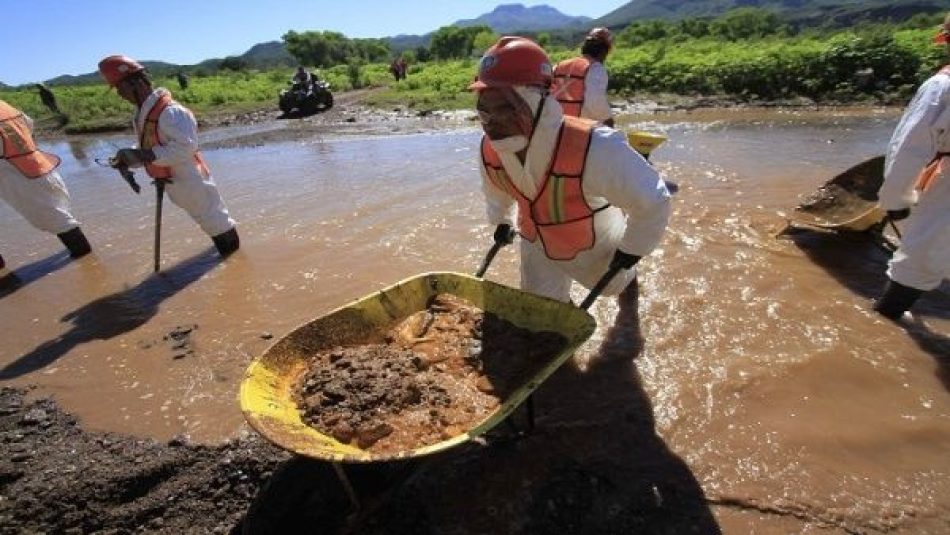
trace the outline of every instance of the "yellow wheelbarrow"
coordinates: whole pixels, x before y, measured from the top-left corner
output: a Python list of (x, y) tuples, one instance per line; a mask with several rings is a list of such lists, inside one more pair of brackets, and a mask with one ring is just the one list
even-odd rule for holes
[[(374, 293), (302, 325), (274, 344), (250, 364), (240, 387), (240, 401), (243, 413), (252, 427), (275, 444), (300, 455), (331, 462), (362, 463), (406, 459), (442, 451), (480, 436), (505, 419), (592, 334), (596, 326), (594, 319), (583, 309), (464, 274), (447, 272), (421, 274)], [(336, 346), (363, 343), (376, 337), (400, 321), (425, 308), (432, 297), (444, 293), (457, 296), (522, 328), (534, 331), (555, 331), (566, 337), (567, 345), (523, 384), (508, 395), (496, 409), (480, 422), (458, 435), (420, 448), (389, 454), (374, 453), (340, 442), (305, 423), (292, 396), (294, 386), (306, 371), (312, 354)]]
[[(271, 442), (302, 457), (331, 462), (337, 479), (351, 506), (347, 522), (358, 524), (363, 516), (373, 509), (372, 491), (384, 481), (388, 493), (407, 482), (418, 470), (421, 458), (474, 440), (505, 420), (527, 399), (529, 426), (533, 426), (532, 392), (571, 357), (576, 348), (590, 337), (597, 324), (586, 311), (587, 303), (581, 308), (460, 273), (434, 272), (421, 274), (369, 295), (304, 324), (279, 340), (251, 363), (240, 386), (240, 404), (246, 419), (253, 428)], [(433, 444), (389, 454), (379, 454), (342, 443), (305, 423), (292, 397), (295, 386), (308, 367), (309, 358), (318, 351), (340, 345), (364, 343), (378, 337), (398, 322), (425, 308), (433, 296), (446, 293), (468, 300), (476, 306), (524, 329), (559, 332), (567, 342), (558, 354), (553, 355), (529, 378), (506, 397), (494, 411), (459, 434)], [(377, 469), (363, 474), (371, 483), (356, 486), (344, 468), (345, 463), (373, 464)], [(604, 286), (604, 282), (587, 297), (591, 303)], [(314, 480), (315, 488), (327, 484)], [(364, 489), (369, 503), (364, 507)], [(484, 263), (484, 268), (491, 261), (492, 253)], [(382, 501), (376, 497), (376, 507)]]
[(650, 154), (669, 138), (665, 135), (643, 131), (629, 131), (627, 135), (628, 142), (631, 147), (646, 158), (649, 159)]
[[(627, 132), (627, 139), (630, 146), (647, 160), (649, 161), (651, 153), (668, 139), (667, 135), (638, 130)], [(677, 183), (665, 179), (665, 183), (669, 192), (674, 194), (680, 189)]]
[(836, 232), (869, 233), (875, 242), (889, 252), (897, 248), (883, 233), (884, 225), (889, 222), (899, 238), (899, 231), (886, 217), (886, 213), (878, 203), (877, 193), (883, 183), (884, 155), (871, 158), (852, 167), (830, 179), (815, 192), (807, 196), (794, 209), (788, 217), (787, 226), (781, 233), (788, 233), (802, 227)]

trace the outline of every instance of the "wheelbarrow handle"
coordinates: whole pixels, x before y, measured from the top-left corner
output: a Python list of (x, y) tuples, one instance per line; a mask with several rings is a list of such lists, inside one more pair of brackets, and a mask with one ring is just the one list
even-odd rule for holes
[(606, 273), (601, 277), (581, 304), (580, 307), (583, 310), (587, 310), (594, 302), (605, 288), (613, 279), (620, 270), (625, 269), (619, 265), (610, 267)]
[(496, 255), (500, 249), (507, 244), (501, 241), (497, 241), (491, 248), (484, 259), (475, 276), (479, 278), (483, 277), (489, 266)]

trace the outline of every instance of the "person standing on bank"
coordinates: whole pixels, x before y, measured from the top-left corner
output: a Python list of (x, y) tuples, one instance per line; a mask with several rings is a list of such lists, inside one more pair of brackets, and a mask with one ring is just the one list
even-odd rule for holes
[(144, 166), (147, 174), (155, 180), (164, 181), (166, 190), (172, 202), (187, 212), (191, 217), (211, 238), (221, 256), (228, 256), (239, 248), (239, 238), (235, 225), (222, 199), (198, 146), (197, 123), (191, 111), (172, 99), (171, 93), (165, 88), (153, 88), (151, 81), (143, 66), (133, 59), (122, 55), (105, 57), (99, 64), (99, 71), (110, 87), (115, 88), (120, 97), (136, 106), (133, 123), (138, 142), (136, 148), (120, 148), (113, 158), (118, 164), (131, 168)]
[(581, 56), (559, 62), (554, 69), (554, 95), (561, 105), (565, 115), (590, 119), (600, 122), (609, 127), (614, 127), (614, 122), (607, 96), (608, 76), (604, 63), (613, 45), (613, 38), (609, 30), (601, 27), (592, 29), (586, 36), (581, 48)]
[(55, 95), (53, 93), (48, 87), (41, 83), (35, 84), (42, 103), (52, 112), (58, 115), (63, 115), (58, 106)]
[(55, 234), (66, 247), (73, 258), (81, 257), (91, 252), (91, 247), (70, 209), (68, 192), (61, 176), (56, 170), (60, 163), (60, 158), (53, 154), (41, 151), (37, 148), (33, 135), (33, 122), (26, 114), (0, 99), (0, 161), (0, 196), (37, 229)]
[[(900, 245), (890, 261), (887, 273), (889, 279), (883, 293), (875, 302), (874, 309), (886, 317), (897, 320), (927, 291), (937, 288), (943, 279), (950, 277), (950, 155), (950, 64), (924, 82), (905, 111), (890, 140), (885, 161), (884, 181), (878, 193), (880, 204), (891, 221), (906, 219)], [(950, 13), (933, 41), (950, 49)]]
[(540, 46), (526, 38), (507, 36), (492, 46), (481, 59), (477, 79), (469, 88), (477, 92), (477, 111), (485, 134), (481, 142), (481, 171), (489, 221), (495, 226), (495, 242), (512, 243), (512, 226), (517, 213), (517, 227), (521, 237), (521, 288), (528, 291), (568, 303), (573, 280), (591, 289), (610, 268), (622, 269), (603, 291), (603, 295), (620, 295), (621, 309), (635, 302), (637, 291), (634, 265), (657, 246), (666, 229), (670, 212), (670, 195), (657, 171), (629, 146), (623, 134), (589, 120), (567, 116), (550, 93), (553, 72), (547, 55)]

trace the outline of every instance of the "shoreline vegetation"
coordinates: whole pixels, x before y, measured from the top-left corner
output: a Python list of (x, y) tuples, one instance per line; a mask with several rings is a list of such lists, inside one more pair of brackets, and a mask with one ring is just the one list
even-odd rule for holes
[[(763, 10), (741, 9), (698, 26), (695, 19), (676, 22), (652, 21), (634, 23), (616, 33), (616, 44), (607, 61), (611, 101), (635, 104), (649, 98), (659, 110), (709, 107), (758, 106), (763, 107), (898, 106), (906, 103), (919, 85), (945, 62), (945, 50), (932, 44), (932, 17), (921, 16), (901, 24), (866, 24), (838, 30), (804, 29), (796, 32)], [(474, 96), (466, 89), (476, 71), (479, 54), (497, 35), (475, 34), (460, 59), (417, 60), (424, 50), (410, 60), (407, 78), (394, 82), (387, 61), (370, 62), (360, 59), (316, 70), (338, 96), (360, 93), (349, 101), (380, 110), (401, 109), (421, 117), (440, 111), (474, 109)], [(172, 72), (154, 73), (155, 86), (169, 87), (177, 99), (195, 111), (203, 127), (267, 121), (279, 115), (277, 97), (293, 74), (293, 68), (280, 67), (266, 70), (244, 68), (220, 69), (212, 73), (191, 73), (188, 89), (180, 89)], [(52, 86), (63, 114), (58, 116), (46, 110), (32, 85), (0, 89), (0, 98), (35, 118), (41, 135), (78, 134), (130, 131), (131, 107), (100, 82)], [(578, 54), (576, 48), (553, 43), (550, 34), (535, 35), (555, 62)], [(321, 38), (321, 32), (292, 33), (294, 39)]]

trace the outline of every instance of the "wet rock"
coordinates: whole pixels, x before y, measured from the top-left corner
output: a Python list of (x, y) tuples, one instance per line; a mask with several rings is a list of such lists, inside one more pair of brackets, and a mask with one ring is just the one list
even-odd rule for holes
[(46, 411), (40, 408), (36, 408), (28, 411), (22, 418), (22, 423), (28, 425), (35, 425), (40, 424), (47, 420), (48, 416)]

